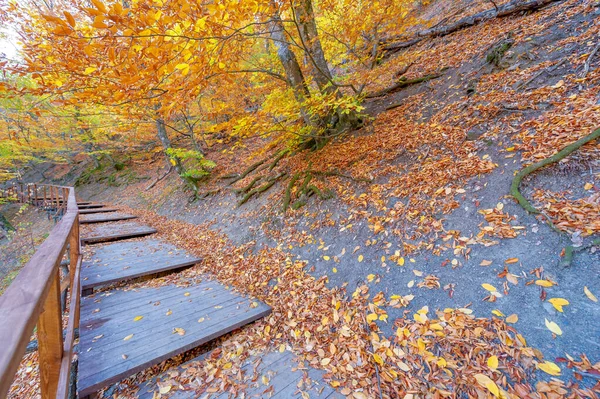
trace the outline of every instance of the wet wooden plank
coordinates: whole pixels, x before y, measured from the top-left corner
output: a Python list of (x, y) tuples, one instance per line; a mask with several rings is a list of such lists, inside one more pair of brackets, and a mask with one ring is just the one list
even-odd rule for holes
[(137, 216), (132, 215), (124, 213), (116, 212), (111, 212), (109, 213), (95, 213), (87, 215), (85, 214), (80, 216), (79, 219), (80, 223), (84, 224), (97, 223), (110, 222), (114, 221), (127, 220), (137, 218)]
[(157, 230), (151, 227), (133, 222), (120, 222), (116, 223), (106, 223), (89, 225), (85, 226), (85, 231), (82, 232), (81, 243), (84, 244), (88, 244), (125, 239), (130, 238), (139, 237), (155, 233)]
[(82, 265), (82, 286), (84, 290), (102, 285), (166, 271), (179, 269), (199, 263), (201, 259), (193, 256), (171, 244), (150, 238), (142, 241), (118, 242), (94, 248)]
[(102, 208), (106, 206), (103, 204), (98, 204), (92, 203), (90, 204), (83, 204), (78, 206), (80, 210), (81, 209), (89, 209)]
[(90, 209), (80, 209), (79, 212), (80, 215), (86, 214), (101, 213), (115, 212), (119, 210), (120, 209), (114, 208), (94, 208)]
[[(214, 281), (205, 281), (189, 287), (166, 286), (158, 288), (147, 288), (129, 291), (115, 290), (83, 298), (81, 305), (78, 384), (79, 396), (83, 397), (133, 374), (216, 338), (269, 314), (271, 310), (268, 306), (255, 300), (242, 297)], [(173, 331), (176, 327), (186, 331), (183, 335)], [(138, 316), (144, 316), (138, 321), (133, 320)]]

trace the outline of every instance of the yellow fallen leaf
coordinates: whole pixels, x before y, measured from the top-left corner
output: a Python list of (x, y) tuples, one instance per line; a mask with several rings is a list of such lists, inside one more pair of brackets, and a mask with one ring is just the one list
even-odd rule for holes
[(202, 317), (198, 319), (198, 323), (201, 323), (205, 321), (205, 319), (206, 318)]
[(373, 358), (376, 363), (382, 366), (383, 366), (383, 360), (379, 354), (373, 354)]
[(133, 319), (134, 323), (135, 321), (139, 321), (139, 320), (143, 319), (143, 316), (137, 316)]
[(264, 374), (261, 378), (263, 385), (267, 385), (269, 384), (269, 380), (267, 376), (265, 375)]
[(334, 267), (332, 270), (333, 273), (337, 273), (337, 268)]
[(480, 264), (480, 266), (488, 266), (492, 264), (492, 261), (486, 260), (482, 260)]
[(548, 280), (544, 280), (540, 279), (541, 280), (536, 280), (535, 283), (536, 285), (544, 287), (551, 287), (555, 284), (553, 282)]
[(223, 369), (231, 369), (233, 365), (231, 362), (229, 362), (223, 365)]
[(323, 259), (327, 261), (331, 260), (330, 259), (330, 257), (326, 255), (322, 257), (324, 258)]
[(170, 316), (172, 314), (172, 310), (169, 309), (166, 313), (166, 316)]
[(474, 376), (478, 383), (480, 385), (488, 389), (494, 396), (499, 397), (500, 395), (499, 389), (495, 382), (485, 375), (483, 374), (475, 374)]
[(358, 262), (362, 262), (364, 258), (364, 257), (363, 255), (359, 255), (358, 258)]
[(186, 292), (185, 291), (184, 296), (187, 296), (185, 297), (192, 295), (188, 292)]
[(493, 286), (489, 284), (485, 283), (484, 283), (482, 284), (481, 284), (483, 288), (490, 292), (494, 292), (498, 290)]
[(331, 358), (325, 358), (323, 359), (322, 359), (320, 363), (322, 366), (326, 366), (331, 362)]
[(381, 256), (381, 261), (383, 264), (386, 260), (386, 257), (385, 256)]
[(548, 374), (555, 376), (559, 376), (561, 374), (561, 370), (559, 366), (554, 363), (549, 361), (546, 361), (542, 363), (538, 363), (537, 368), (543, 371)]
[(122, 340), (126, 341), (130, 340), (134, 335), (135, 334), (131, 334), (127, 336)]
[(518, 262), (519, 260), (519, 258), (510, 258), (504, 261), (506, 262), (504, 263), (509, 264), (513, 264)]
[(286, 348), (285, 344), (280, 344), (279, 348), (279, 352), (281, 353), (285, 352)]
[(399, 266), (404, 266), (405, 262), (405, 258), (404, 257), (400, 257), (398, 260), (398, 262), (397, 262)]
[(177, 333), (177, 334), (182, 336), (185, 335), (186, 331), (182, 328), (173, 328), (173, 333)]
[(411, 288), (413, 287), (415, 283), (414, 280), (410, 280), (412, 281), (409, 281), (407, 285), (409, 287), (407, 288)]
[(514, 314), (512, 314), (505, 319), (506, 323), (510, 323), (513, 324), (517, 322), (518, 320), (518, 315)]
[(171, 389), (171, 385), (166, 385), (168, 386), (164, 386), (160, 387), (159, 392), (160, 394), (164, 394), (168, 393)]
[(598, 300), (594, 294), (586, 287), (588, 286), (584, 286), (584, 292), (587, 297), (592, 301), (594, 302), (598, 302)]
[(367, 315), (367, 322), (372, 322), (378, 319), (378, 315), (375, 313), (371, 313)]
[(593, 186), (593, 184), (592, 184), (588, 182), (588, 183), (585, 184), (584, 187), (585, 190), (590, 190)]
[(505, 315), (500, 311), (496, 309), (492, 311), (493, 314), (499, 317), (504, 317)]
[(549, 321), (546, 319), (545, 320), (545, 324), (548, 329), (552, 332), (557, 335), (562, 335), (562, 331), (558, 325), (555, 322)]
[(487, 364), (489, 368), (495, 371), (497, 369), (498, 365), (498, 360), (497, 356), (493, 355), (495, 356), (490, 356), (487, 361)]
[(547, 300), (549, 301), (548, 302), (552, 304), (558, 311), (562, 313), (563, 311), (563, 306), (569, 305), (569, 301), (563, 298), (551, 298)]
[(368, 282), (372, 282), (375, 278), (376, 276), (373, 274), (369, 274), (367, 277)]

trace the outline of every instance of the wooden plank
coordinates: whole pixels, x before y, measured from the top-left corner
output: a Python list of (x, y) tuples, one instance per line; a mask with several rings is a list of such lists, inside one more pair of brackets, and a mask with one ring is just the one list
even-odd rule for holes
[(80, 216), (79, 220), (81, 224), (100, 223), (127, 220), (136, 218), (138, 217), (133, 215), (117, 212), (111, 212), (109, 213), (95, 213), (88, 215), (84, 215)]
[(199, 263), (201, 259), (193, 256), (171, 244), (153, 239), (147, 239), (142, 241), (130, 242), (119, 242), (95, 248), (93, 252), (83, 264), (82, 271), (82, 286), (84, 290), (99, 286), (142, 276), (156, 274), (164, 271), (181, 269)]
[(157, 230), (151, 227), (133, 222), (126, 222), (124, 223), (111, 223), (95, 224), (90, 226), (86, 226), (86, 231), (82, 233), (81, 242), (83, 244), (87, 244), (103, 242), (138, 237), (152, 234), (157, 232)]
[(102, 208), (106, 206), (103, 204), (85, 204), (78, 207), (81, 209), (89, 209)]
[[(204, 282), (188, 287), (165, 286), (157, 289), (147, 288), (136, 291), (113, 290), (101, 296), (82, 298), (78, 387), (80, 397), (90, 394), (110, 384), (169, 358), (193, 348), (267, 315), (271, 310), (267, 305), (241, 296), (214, 282)], [(104, 308), (109, 298), (120, 303), (120, 307)], [(173, 332), (173, 328), (184, 328), (184, 336)], [(134, 322), (135, 316), (144, 316), (141, 320)], [(123, 339), (132, 333), (130, 340)], [(203, 322), (198, 322), (199, 317), (204, 317)]]
[(74, 348), (75, 330), (78, 326), (79, 321), (80, 291), (80, 275), (82, 256), (79, 254), (75, 269), (73, 283), (71, 293), (71, 300), (69, 310), (69, 317), (64, 345), (62, 362), (61, 362), (56, 399), (68, 399), (70, 391), (70, 383), (72, 360)]
[(80, 209), (79, 212), (80, 215), (86, 214), (101, 213), (115, 212), (119, 210), (118, 208), (93, 208), (91, 209)]
[(60, 367), (63, 355), (62, 316), (60, 297), (60, 277), (58, 271), (54, 275), (52, 283), (37, 324), (37, 328), (39, 347), (38, 351), (39, 355), (40, 383), (41, 394), (43, 399), (54, 397), (57, 391), (58, 381), (60, 373)]

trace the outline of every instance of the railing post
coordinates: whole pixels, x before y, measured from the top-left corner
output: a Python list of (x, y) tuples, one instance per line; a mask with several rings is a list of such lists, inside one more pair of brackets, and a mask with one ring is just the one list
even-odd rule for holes
[(42, 399), (49, 399), (55, 397), (57, 388), (63, 351), (62, 323), (60, 297), (60, 278), (57, 266), (56, 272), (50, 286), (48, 294), (38, 321), (39, 362), (40, 374), (40, 383)]
[[(74, 222), (69, 239), (69, 270), (70, 278), (71, 296), (71, 300), (74, 300), (75, 296), (80, 294), (73, 291), (73, 289), (76, 285), (74, 284), (75, 274), (80, 254), (81, 254), (80, 239), (79, 224), (78, 215), (77, 215)], [(75, 327), (79, 327), (79, 311), (74, 315), (75, 319)], [(74, 317), (71, 314), (70, 317)]]

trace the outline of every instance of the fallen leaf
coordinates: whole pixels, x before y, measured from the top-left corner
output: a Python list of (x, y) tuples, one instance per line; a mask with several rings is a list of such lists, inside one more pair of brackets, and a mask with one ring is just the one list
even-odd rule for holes
[(185, 297), (192, 295), (188, 292), (186, 292), (185, 291), (184, 296), (187, 296)]
[(598, 302), (598, 300), (594, 294), (586, 287), (588, 286), (584, 286), (584, 292), (587, 297), (592, 301), (594, 302)]
[(563, 311), (563, 306), (569, 305), (569, 301), (563, 298), (551, 298), (547, 300), (549, 301), (548, 302), (552, 304), (558, 311), (562, 313)]
[(561, 334), (562, 336), (562, 331), (558, 325), (554, 322), (545, 319), (545, 324), (548, 329), (555, 334), (560, 336)]
[(480, 266), (490, 266), (492, 263), (492, 261), (486, 260), (482, 260), (480, 264)]
[(500, 317), (504, 317), (505, 315), (500, 311), (496, 309), (491, 311), (493, 312), (492, 313), (497, 316)]
[(500, 395), (499, 389), (495, 382), (485, 375), (483, 374), (475, 374), (474, 376), (478, 383), (480, 385), (488, 389), (494, 396), (499, 397)]
[(324, 258), (323, 259), (327, 261), (331, 260), (330, 259), (330, 257), (326, 255), (322, 257)]
[(493, 286), (489, 284), (485, 283), (484, 283), (480, 285), (485, 289), (490, 292), (494, 292), (498, 290)]
[(513, 264), (518, 262), (519, 260), (519, 258), (510, 258), (504, 261), (506, 262), (504, 263), (509, 264)]
[(559, 366), (554, 363), (549, 361), (545, 361), (545, 362), (537, 364), (537, 368), (543, 371), (548, 374), (555, 376), (559, 376), (561, 374), (561, 370)]
[(134, 335), (135, 334), (131, 334), (127, 336), (122, 340), (126, 341), (130, 340)]
[(584, 187), (585, 190), (589, 190), (593, 188), (593, 184), (588, 182), (588, 183), (585, 184)]
[(198, 319), (198, 323), (201, 323), (205, 321), (205, 319), (206, 318), (202, 317)]
[(181, 336), (185, 335), (186, 331), (182, 328), (173, 328), (173, 333), (176, 333)]
[(506, 323), (510, 323), (513, 324), (517, 322), (518, 320), (518, 315), (516, 314), (512, 314), (505, 319)]
[(399, 266), (404, 266), (405, 262), (405, 258), (404, 257), (400, 257), (398, 260), (398, 262), (397, 262)]
[(497, 369), (498, 365), (498, 360), (497, 356), (493, 355), (495, 356), (490, 356), (487, 361), (487, 364), (489, 368), (495, 371)]
[(363, 255), (359, 255), (358, 258), (358, 262), (362, 262), (364, 258), (364, 257)]
[(555, 284), (553, 282), (548, 280), (544, 280), (540, 279), (541, 280), (536, 280), (535, 283), (536, 285), (544, 287), (551, 287)]
[(166, 385), (168, 386), (164, 386), (160, 387), (159, 392), (160, 394), (164, 394), (168, 393), (171, 389), (171, 385)]
[(368, 282), (372, 282), (375, 278), (376, 276), (373, 274), (369, 274), (367, 277)]
[(137, 316), (133, 319), (134, 323), (135, 321), (139, 321), (139, 320), (143, 319), (143, 316)]

